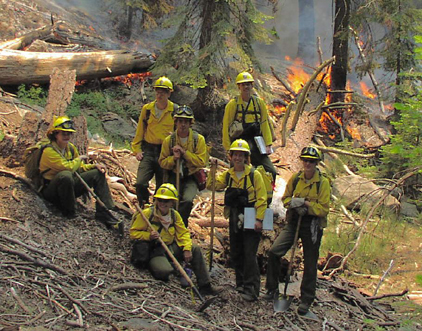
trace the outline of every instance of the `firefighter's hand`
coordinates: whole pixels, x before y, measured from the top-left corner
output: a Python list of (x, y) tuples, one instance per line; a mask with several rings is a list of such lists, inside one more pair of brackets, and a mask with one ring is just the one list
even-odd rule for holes
[(89, 159), (90, 158), (86, 155), (79, 155), (79, 157), (78, 158), (82, 161)]
[(189, 263), (192, 259), (192, 252), (190, 251), (184, 251), (183, 253), (184, 257), (184, 261), (187, 263)]
[(267, 155), (271, 155), (272, 153), (272, 147), (270, 146), (266, 146), (266, 153)]
[(151, 231), (150, 234), (150, 239), (153, 240), (158, 239), (159, 237), (159, 233), (156, 231)]
[(143, 152), (139, 152), (136, 154), (136, 158), (139, 162), (140, 161), (143, 159)]
[(291, 208), (295, 208), (302, 207), (304, 205), (305, 201), (305, 199), (303, 198), (298, 198), (294, 197), (291, 199), (290, 206)]
[(96, 164), (96, 168), (102, 173), (106, 173), (107, 169), (105, 165), (101, 163), (97, 163), (99, 164)]
[(210, 157), (210, 161), (209, 161), (211, 165), (218, 165), (218, 159), (213, 157)]
[(303, 206), (295, 208), (296, 211), (298, 215), (303, 216), (307, 215), (308, 209), (307, 207), (303, 205)]
[(179, 152), (182, 157), (185, 153), (185, 150), (179, 145), (177, 145), (173, 147), (173, 153)]
[(255, 223), (254, 228), (255, 232), (262, 232), (262, 221), (256, 220)]
[(175, 160), (179, 160), (181, 158), (181, 154), (179, 150), (173, 150), (174, 161)]

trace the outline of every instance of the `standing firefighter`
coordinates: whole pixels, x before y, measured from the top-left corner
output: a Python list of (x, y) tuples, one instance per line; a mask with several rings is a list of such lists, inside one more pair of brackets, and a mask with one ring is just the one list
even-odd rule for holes
[[(224, 211), (225, 217), (229, 217), (230, 255), (231, 262), (235, 270), (236, 284), (236, 289), (245, 301), (256, 301), (259, 295), (260, 285), (260, 275), (257, 258), (257, 252), (259, 243), (261, 238), (262, 224), (267, 206), (267, 195), (264, 183), (261, 174), (253, 169), (249, 164), (250, 149), (248, 143), (241, 139), (233, 141), (229, 151), (231, 166), (229, 170), (225, 171), (216, 178), (215, 189), (220, 190), (226, 188), (224, 201), (225, 207)], [(251, 207), (255, 208), (256, 214), (254, 229), (244, 229), (243, 221), (245, 213), (244, 211), (245, 207)], [(211, 188), (212, 182), (211, 177), (208, 177), (207, 188)], [(212, 162), (216, 162), (215, 158)]]
[(149, 220), (153, 229), (149, 229), (148, 224), (139, 213), (134, 214), (131, 228), (130, 229), (130, 237), (134, 242), (132, 251), (131, 262), (136, 266), (140, 268), (148, 267), (152, 274), (157, 279), (167, 281), (169, 277), (174, 271), (173, 267), (167, 257), (164, 249), (157, 240), (159, 236), (173, 253), (174, 257), (191, 265), (193, 271), (196, 277), (200, 293), (203, 295), (212, 295), (219, 291), (217, 288), (213, 288), (210, 283), (210, 278), (200, 246), (193, 244), (189, 232), (186, 228), (179, 213), (174, 208), (174, 202), (178, 200), (178, 193), (173, 184), (166, 183), (161, 185), (154, 196), (155, 200), (154, 205), (142, 211), (145, 218)]
[[(84, 160), (88, 158), (86, 155), (79, 155), (78, 150), (70, 141), (72, 135), (75, 131), (73, 122), (66, 116), (62, 116), (55, 119), (51, 127), (47, 133), (50, 142), (45, 148), (42, 153), (39, 166), (40, 172), (44, 179), (44, 183), (41, 193), (44, 198), (58, 206), (64, 215), (70, 218), (75, 217), (75, 208), (76, 198), (87, 192), (86, 188), (75, 173), (76, 171), (80, 176), (89, 186), (93, 187), (95, 193), (101, 200), (108, 209), (113, 209), (114, 205), (105, 176), (106, 168), (103, 164), (85, 164)], [(95, 218), (108, 226), (112, 226), (117, 229), (118, 225), (104, 208), (102, 208), (97, 201)]]
[[(252, 94), (254, 79), (250, 73), (246, 72), (242, 72), (237, 75), (236, 83), (241, 95), (231, 100), (226, 106), (223, 121), (222, 141), (224, 149), (228, 150), (231, 143), (236, 139), (241, 139), (246, 140), (251, 148), (251, 162), (253, 166), (263, 165), (265, 171), (271, 173), (274, 181), (276, 176), (276, 170), (269, 157), (272, 151), (272, 137), (268, 113), (265, 103), (262, 99)], [(263, 137), (263, 142), (265, 145), (265, 155), (260, 152), (254, 138), (259, 136)]]
[(264, 298), (271, 301), (278, 296), (278, 292), (280, 271), (280, 258), (285, 255), (294, 243), (295, 234), (299, 218), (302, 217), (299, 229), (299, 237), (302, 241), (304, 257), (304, 271), (301, 286), (301, 302), (298, 308), (298, 313), (302, 315), (307, 314), (315, 298), (317, 275), (317, 263), (319, 255), (319, 249), (323, 233), (323, 229), (327, 224), (327, 215), (329, 211), (329, 206), (331, 190), (329, 180), (321, 174), (317, 167), (317, 163), (321, 160), (321, 154), (315, 147), (305, 147), (302, 151), (300, 157), (303, 164), (303, 170), (293, 175), (289, 180), (284, 194), (282, 199), (284, 204), (288, 209), (287, 216), (287, 224), (273, 244), (269, 252), (266, 287), (268, 291)]
[(132, 150), (136, 155), (136, 159), (140, 161), (137, 173), (136, 188), (136, 192), (138, 200), (141, 206), (149, 201), (149, 182), (155, 174), (156, 188), (160, 186), (163, 181), (163, 172), (158, 162), (158, 160), (161, 150), (161, 145), (164, 140), (174, 129), (174, 122), (172, 116), (173, 111), (178, 106), (169, 100), (170, 95), (173, 90), (173, 83), (166, 77), (160, 77), (155, 82), (153, 86), (155, 91), (156, 100), (143, 106), (139, 119), (136, 132), (135, 137), (132, 143)]
[(207, 158), (207, 148), (204, 137), (190, 128), (194, 120), (193, 112), (191, 108), (185, 105), (178, 108), (174, 114), (174, 119), (176, 127), (176, 131), (166, 138), (163, 143), (159, 162), (160, 166), (164, 169), (173, 171), (169, 175), (169, 182), (175, 184), (179, 181), (179, 190), (181, 201), (178, 210), (183, 220), (186, 227), (188, 227), (188, 219), (193, 205), (193, 201), (198, 192), (198, 186), (195, 174), (206, 166)]

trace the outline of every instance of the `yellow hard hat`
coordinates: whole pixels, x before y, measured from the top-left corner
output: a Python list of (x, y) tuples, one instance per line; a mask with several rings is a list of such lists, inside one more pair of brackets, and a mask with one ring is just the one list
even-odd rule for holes
[(240, 151), (248, 153), (249, 156), (250, 154), (250, 149), (249, 145), (245, 140), (241, 139), (236, 139), (231, 145), (229, 151)]
[(250, 73), (246, 72), (242, 72), (238, 74), (236, 78), (236, 84), (238, 84), (248, 82), (254, 82), (254, 78), (253, 77)]
[(62, 116), (55, 118), (52, 125), (48, 131), (48, 133), (50, 133), (54, 131), (76, 132), (74, 125), (74, 123), (69, 117), (65, 116)]
[(185, 105), (181, 106), (179, 106), (175, 111), (173, 117), (176, 118), (181, 118), (194, 119), (194, 115), (192, 110), (189, 106)]
[(165, 183), (161, 185), (155, 194), (154, 197), (159, 199), (174, 200), (178, 200), (178, 192), (174, 185), (169, 183)]
[(320, 151), (315, 147), (309, 146), (302, 149), (300, 157), (302, 159), (310, 159), (320, 161), (322, 158)]
[(155, 82), (153, 86), (155, 88), (159, 88), (170, 89), (172, 92), (173, 90), (173, 85), (169, 78), (163, 76), (159, 78), (158, 78)]

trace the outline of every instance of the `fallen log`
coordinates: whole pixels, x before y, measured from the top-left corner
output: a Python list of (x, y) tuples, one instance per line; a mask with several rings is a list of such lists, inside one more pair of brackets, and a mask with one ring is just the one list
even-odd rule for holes
[(30, 52), (6, 49), (0, 49), (0, 68), (2, 68), (2, 74), (0, 77), (0, 85), (14, 85), (35, 83), (42, 84), (50, 82), (50, 76), (54, 68), (61, 70), (76, 70), (76, 79), (81, 80), (92, 79), (125, 75), (132, 72), (146, 72), (155, 61), (149, 56), (145, 54), (137, 52), (128, 52), (123, 50), (75, 53), (52, 53)]

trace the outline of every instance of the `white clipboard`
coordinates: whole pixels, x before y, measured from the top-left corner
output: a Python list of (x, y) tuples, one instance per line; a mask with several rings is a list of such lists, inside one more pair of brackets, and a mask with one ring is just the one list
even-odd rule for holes
[[(255, 225), (256, 217), (256, 212), (255, 208), (251, 207), (246, 207), (244, 210), (244, 228), (247, 229), (254, 229)], [(263, 230), (273, 230), (273, 210), (269, 208), (267, 208), (265, 212), (265, 214), (263, 222)]]
[(257, 146), (259, 150), (260, 154), (267, 154), (265, 142), (263, 137), (261, 136), (255, 136), (254, 139)]

